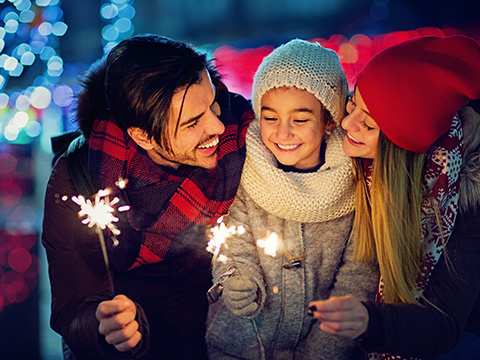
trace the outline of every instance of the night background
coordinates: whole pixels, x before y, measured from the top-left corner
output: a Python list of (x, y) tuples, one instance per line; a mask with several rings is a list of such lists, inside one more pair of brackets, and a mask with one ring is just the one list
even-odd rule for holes
[(480, 4), (478, 0), (441, 1), (423, 0), (65, 0), (0, 0), (0, 359), (62, 359), (60, 337), (49, 328), (50, 295), (45, 254), (40, 242), (44, 191), (52, 165), (51, 137), (75, 129), (75, 96), (79, 90), (79, 78), (92, 63), (124, 38), (140, 33), (156, 33), (190, 43), (213, 58), (229, 89), (242, 94), (249, 99), (253, 76), (259, 63), (275, 47), (296, 37), (319, 42), (340, 54), (350, 85), (354, 84), (357, 72), (371, 56), (386, 46), (422, 35), (443, 35), (463, 34), (480, 41)]

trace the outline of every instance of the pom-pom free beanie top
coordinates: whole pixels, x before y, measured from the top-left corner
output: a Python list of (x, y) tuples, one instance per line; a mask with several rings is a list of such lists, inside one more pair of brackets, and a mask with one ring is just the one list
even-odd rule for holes
[(252, 104), (256, 117), (260, 119), (262, 96), (268, 91), (274, 88), (289, 87), (295, 87), (313, 94), (330, 113), (336, 124), (340, 124), (345, 112), (345, 105), (348, 89), (345, 73), (342, 69), (338, 56), (333, 50), (324, 48), (319, 44), (299, 39), (295, 39), (278, 47), (274, 51), (264, 58), (255, 75), (252, 91)]
[(480, 47), (474, 40), (463, 36), (454, 36), (445, 38), (433, 37), (423, 37), (411, 40), (386, 48), (372, 57), (359, 74), (357, 80), (357, 87), (373, 119), (388, 138), (399, 147), (418, 153), (427, 152), (434, 143), (450, 129), (455, 113), (470, 100), (480, 98)]

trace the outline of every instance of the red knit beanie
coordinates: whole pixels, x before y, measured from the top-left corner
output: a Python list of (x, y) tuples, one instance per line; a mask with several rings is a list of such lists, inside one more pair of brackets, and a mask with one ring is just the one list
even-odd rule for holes
[(411, 40), (387, 48), (373, 56), (359, 74), (357, 80), (357, 87), (371, 115), (382, 131), (391, 141), (400, 147), (418, 153), (424, 153), (443, 135), (449, 130), (454, 114), (470, 100), (480, 98), (480, 46), (473, 40), (463, 36), (454, 36), (446, 38), (424, 37)]

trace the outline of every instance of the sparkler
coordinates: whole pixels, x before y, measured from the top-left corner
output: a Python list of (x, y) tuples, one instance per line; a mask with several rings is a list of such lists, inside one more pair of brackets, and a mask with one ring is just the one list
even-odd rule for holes
[[(215, 261), (219, 261), (224, 263), (230, 259), (223, 254), (219, 254), (223, 246), (228, 252), (229, 250), (228, 245), (226, 241), (230, 236), (235, 235), (240, 235), (246, 232), (244, 226), (233, 226), (227, 227), (223, 221), (223, 216), (217, 219), (217, 225), (210, 229), (209, 242), (208, 242), (206, 250), (214, 255), (212, 259), (212, 263)], [(241, 277), (243, 277), (241, 272), (236, 263), (233, 256), (230, 256), (232, 262), (237, 270), (237, 274)]]
[(265, 254), (274, 257), (276, 256), (277, 252), (282, 246), (282, 244), (279, 238), (275, 232), (268, 232), (265, 238), (264, 238), (257, 240), (257, 246), (264, 249)]
[[(120, 221), (114, 214), (115, 209), (114, 207), (120, 200), (115, 196), (111, 201), (109, 198), (110, 192), (109, 188), (104, 190), (100, 190), (95, 196), (94, 202), (81, 195), (71, 197), (72, 201), (79, 205), (81, 209), (78, 213), (80, 217), (85, 217), (82, 221), (82, 223), (88, 225), (89, 229), (95, 227), (95, 229), (100, 241), (103, 256), (109, 280), (110, 291), (112, 296), (114, 295), (114, 287), (111, 273), (109, 263), (103, 231), (108, 228), (113, 235), (120, 235), (120, 230), (112, 223)], [(127, 205), (118, 208), (117, 211), (126, 211), (131, 208)], [(113, 246), (118, 246), (118, 239), (113, 236)]]
[(230, 236), (238, 234), (242, 234), (246, 231), (243, 226), (233, 226), (227, 227), (223, 221), (223, 216), (217, 219), (217, 225), (210, 229), (211, 234), (209, 237), (210, 239), (207, 245), (206, 250), (214, 255), (212, 261), (219, 260), (217, 261), (225, 262), (229, 259), (225, 255), (219, 254), (223, 245), (228, 251), (228, 245), (226, 241)]
[(288, 263), (284, 264), (282, 268), (288, 269), (292, 269), (301, 266), (302, 262), (305, 258), (305, 254), (297, 256), (292, 256), (289, 251), (283, 248), (283, 244), (275, 232), (269, 233), (264, 238), (257, 240), (257, 246), (264, 249), (265, 254), (274, 257), (277, 255), (277, 251), (282, 251), (284, 255), (287, 259)]

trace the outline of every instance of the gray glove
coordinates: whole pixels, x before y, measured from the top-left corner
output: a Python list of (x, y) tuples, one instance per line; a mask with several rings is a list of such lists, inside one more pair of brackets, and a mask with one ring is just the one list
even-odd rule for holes
[(252, 315), (258, 310), (259, 304), (256, 302), (257, 298), (257, 294), (258, 286), (252, 278), (236, 275), (228, 278), (224, 281), (222, 298), (226, 306), (234, 316), (247, 317)]

